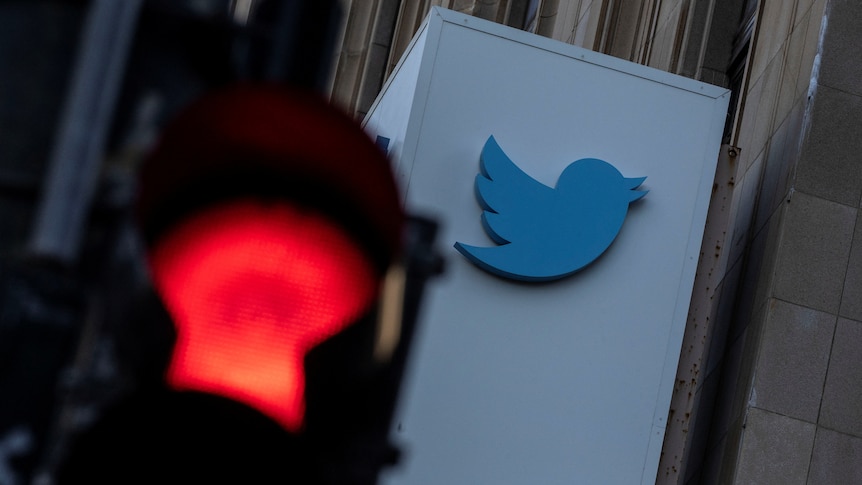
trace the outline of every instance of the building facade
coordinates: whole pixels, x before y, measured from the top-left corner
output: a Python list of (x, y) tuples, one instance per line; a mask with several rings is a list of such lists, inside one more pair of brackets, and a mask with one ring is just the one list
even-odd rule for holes
[(344, 2), (347, 15), (330, 85), (332, 101), (362, 118), (431, 6), (437, 5), (733, 90), (718, 166), (658, 474), (657, 484), (713, 484), (724, 483), (825, 484), (862, 482), (862, 359), (855, 350), (862, 344), (862, 161), (857, 147), (862, 119), (862, 65), (853, 53), (862, 40), (857, 24), (862, 18), (862, 6), (848, 0), (755, 1), (665, 0), (357, 0)]

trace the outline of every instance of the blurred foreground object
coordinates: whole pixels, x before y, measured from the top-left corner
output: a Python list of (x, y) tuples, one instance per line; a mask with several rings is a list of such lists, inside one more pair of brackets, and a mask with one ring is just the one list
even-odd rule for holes
[(396, 462), (397, 452), (388, 441), (389, 427), (425, 279), (442, 268), (432, 247), (436, 224), (404, 215), (388, 160), (355, 122), (310, 93), (272, 85), (247, 84), (216, 91), (202, 98), (167, 126), (141, 172), (137, 214), (155, 294), (141, 300), (117, 340), (117, 354), (134, 377), (134, 388), (111, 405), (71, 446), (58, 476), (59, 483), (94, 483), (207, 481), (372, 484), (383, 466)]

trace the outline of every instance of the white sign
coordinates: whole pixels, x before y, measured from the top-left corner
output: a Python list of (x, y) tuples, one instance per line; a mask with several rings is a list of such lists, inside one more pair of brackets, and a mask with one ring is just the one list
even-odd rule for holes
[[(408, 211), (434, 216), (443, 224), (439, 239), (448, 261), (446, 273), (429, 287), (393, 437), (408, 452), (402, 465), (384, 478), (389, 484), (648, 484), (655, 478), (729, 95), (729, 91), (435, 7), (365, 120), (367, 132), (392, 139), (389, 147)], [(453, 244), (489, 248), (507, 243), (482, 225), (483, 203), (475, 185), (483, 149), (491, 137), (527, 177), (555, 189), (565, 169), (579, 159), (597, 159), (616, 169), (627, 190), (649, 191), (626, 199), (627, 213), (611, 244), (588, 266), (550, 282), (521, 282), (494, 275), (458, 252)]]

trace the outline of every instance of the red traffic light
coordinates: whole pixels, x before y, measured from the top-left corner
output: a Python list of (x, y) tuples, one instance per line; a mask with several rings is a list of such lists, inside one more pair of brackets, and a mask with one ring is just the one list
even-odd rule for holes
[(259, 410), (291, 432), (303, 427), (305, 379), (303, 365), (307, 352), (365, 315), (375, 303), (384, 273), (397, 253), (403, 216), (388, 161), (354, 122), (312, 95), (292, 93), (276, 87), (253, 88), (241, 87), (204, 98), (169, 127), (143, 172), (139, 215), (148, 250), (153, 282), (176, 326), (177, 340), (166, 374), (167, 384), (177, 390), (200, 391), (224, 396)]
[(375, 271), (360, 249), (340, 227), (321, 215), (300, 211), (288, 204), (265, 204), (246, 198), (210, 208), (181, 223), (162, 239), (152, 253), (151, 266), (154, 283), (177, 327), (177, 341), (167, 373), (167, 383), (175, 389), (202, 391), (231, 398), (257, 409), (293, 432), (301, 427), (304, 409), (304, 357), (309, 350), (340, 331), (367, 310), (376, 292)]

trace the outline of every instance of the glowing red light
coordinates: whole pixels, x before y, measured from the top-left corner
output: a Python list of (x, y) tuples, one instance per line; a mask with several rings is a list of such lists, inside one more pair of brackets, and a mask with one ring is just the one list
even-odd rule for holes
[(175, 389), (201, 391), (222, 395), (254, 407), (293, 432), (303, 425), (305, 382), (303, 360), (310, 349), (339, 332), (368, 308), (377, 291), (374, 270), (361, 251), (339, 227), (320, 215), (300, 210), (286, 204), (265, 204), (248, 200), (239, 200), (209, 209), (185, 221), (160, 240), (149, 256), (154, 283), (177, 327), (177, 341), (167, 374), (167, 383)]

